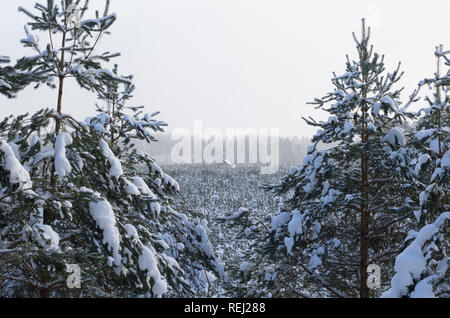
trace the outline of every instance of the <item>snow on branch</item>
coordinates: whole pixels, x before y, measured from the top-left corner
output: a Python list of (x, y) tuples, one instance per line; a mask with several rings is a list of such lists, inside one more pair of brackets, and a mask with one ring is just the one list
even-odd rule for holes
[(435, 297), (430, 284), (430, 280), (433, 276), (423, 277), (427, 269), (427, 265), (430, 259), (430, 255), (427, 247), (429, 243), (437, 233), (443, 230), (446, 223), (450, 218), (450, 212), (446, 212), (441, 214), (435, 222), (424, 227), (417, 233), (412, 233), (415, 237), (414, 241), (401, 253), (397, 257), (395, 263), (395, 269), (396, 273), (391, 281), (391, 288), (382, 295), (383, 298), (399, 298), (408, 294), (409, 289), (415, 285), (415, 289), (410, 296), (423, 298), (426, 297)]

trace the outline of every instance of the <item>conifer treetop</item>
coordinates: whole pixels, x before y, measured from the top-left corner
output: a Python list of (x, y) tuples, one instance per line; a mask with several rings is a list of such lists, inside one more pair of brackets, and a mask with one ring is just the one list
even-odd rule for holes
[(88, 7), (89, 1), (83, 1), (62, 0), (58, 6), (53, 0), (48, 0), (46, 5), (37, 2), (32, 11), (20, 6), (19, 11), (25, 14), (31, 21), (25, 25), (25, 37), (20, 41), (24, 46), (33, 49), (34, 55), (24, 57), (18, 60), (16, 67), (21, 71), (32, 72), (40, 76), (40, 81), (37, 82), (36, 87), (43, 83), (53, 88), (56, 87), (55, 78), (75, 78), (77, 82), (82, 88), (93, 91), (98, 91), (105, 85), (117, 81), (130, 83), (130, 78), (119, 76), (103, 65), (121, 54), (117, 52), (109, 52), (97, 53), (96, 49), (103, 36), (110, 34), (110, 29), (118, 17), (113, 13), (109, 13), (110, 0), (106, 1), (105, 9), (101, 16), (96, 10), (93, 17), (87, 17), (91, 12)]

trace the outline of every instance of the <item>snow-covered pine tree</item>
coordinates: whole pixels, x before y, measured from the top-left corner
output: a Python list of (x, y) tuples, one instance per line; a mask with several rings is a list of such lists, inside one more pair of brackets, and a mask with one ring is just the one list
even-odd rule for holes
[[(134, 149), (132, 141), (137, 139), (154, 140), (151, 132), (162, 131), (165, 124), (142, 112), (141, 107), (124, 107), (134, 88), (130, 76), (118, 77), (116, 66), (111, 72), (100, 68), (99, 60), (109, 59), (108, 55), (97, 56), (92, 54), (93, 46), (87, 45), (88, 37), (106, 28), (116, 17), (105, 12), (105, 17), (70, 23), (73, 12), (80, 12), (81, 17), (87, 10), (86, 4), (78, 11), (79, 1), (63, 1), (61, 9), (49, 0), (47, 7), (36, 3), (36, 8), (42, 12), (42, 18), (20, 8), (36, 21), (31, 24), (33, 28), (49, 31), (51, 43), (52, 33), (59, 32), (64, 40), (77, 42), (69, 49), (65, 47), (57, 51), (47, 44), (47, 51), (40, 51), (35, 37), (28, 32), (26, 43), (40, 52), (35, 58), (22, 58), (18, 63), (19, 70), (38, 72), (43, 76), (36, 80), (52, 85), (51, 78), (55, 76), (59, 79), (57, 110), (42, 110), (31, 116), (7, 117), (0, 125), (0, 178), (2, 193), (0, 200), (1, 209), (0, 234), (0, 293), (11, 296), (153, 296), (186, 294), (194, 292), (201, 272), (210, 267), (223, 274), (223, 264), (216, 258), (207, 234), (205, 220), (195, 219), (173, 210), (170, 197), (179, 191), (178, 183), (161, 170), (150, 156)], [(64, 78), (74, 76), (82, 87), (96, 91), (106, 107), (113, 106), (82, 123), (61, 111)], [(67, 289), (66, 282), (70, 263), (81, 268), (81, 289)], [(67, 50), (70, 59), (63, 58)], [(56, 119), (56, 132), (52, 125)]]
[(421, 82), (420, 86), (428, 84), (433, 88), (433, 96), (425, 98), (429, 105), (418, 113), (423, 115), (418, 119), (415, 137), (412, 143), (417, 151), (417, 158), (413, 161), (415, 172), (422, 186), (421, 193), (417, 196), (421, 206), (416, 212), (416, 216), (421, 222), (422, 228), (417, 232), (411, 230), (406, 240), (408, 245), (401, 254), (397, 256), (395, 264), (395, 274), (391, 282), (391, 287), (382, 297), (450, 297), (450, 233), (449, 229), (450, 211), (449, 195), (450, 161), (450, 68), (441, 76), (441, 60), (444, 59), (446, 65), (450, 67), (449, 51), (444, 51), (440, 45), (436, 50), (437, 62), (437, 71), (433, 79), (427, 79)]
[[(369, 45), (370, 28), (366, 28), (363, 20), (361, 40), (354, 35), (358, 55), (356, 60), (351, 60), (347, 55), (346, 74), (332, 77), (333, 91), (311, 103), (331, 114), (327, 122), (318, 122), (311, 118), (304, 120), (310, 125), (320, 128), (313, 138), (301, 168), (292, 167), (288, 175), (277, 185), (268, 185), (269, 189), (280, 195), (293, 192), (286, 204), (291, 209), (272, 217), (272, 243), (274, 247), (285, 251), (291, 257), (286, 260), (294, 270), (306, 273), (307, 278), (301, 283), (305, 286), (312, 285), (320, 287), (330, 295), (340, 297), (352, 296), (369, 297), (368, 278), (368, 264), (375, 264), (381, 267), (383, 276), (393, 267), (393, 256), (399, 252), (405, 231), (414, 221), (413, 209), (414, 201), (407, 197), (414, 185), (413, 176), (408, 166), (408, 153), (404, 148), (407, 139), (400, 125), (410, 115), (405, 108), (416, 99), (417, 91), (412, 95), (408, 103), (402, 107), (399, 99), (401, 90), (393, 88), (403, 74), (399, 71), (400, 65), (391, 73), (385, 73), (384, 58), (373, 51), (373, 46)], [(319, 143), (328, 144), (328, 150), (316, 150)]]
[[(148, 233), (157, 238), (149, 241), (153, 246), (165, 241), (165, 254), (177, 259), (182, 270), (177, 276), (171, 277), (171, 281), (175, 282), (180, 280), (189, 282), (189, 286), (201, 289), (201, 276), (203, 272), (212, 269), (221, 277), (225, 279), (224, 264), (215, 255), (207, 234), (208, 229), (206, 220), (191, 217), (181, 213), (176, 212), (172, 206), (171, 196), (176, 195), (180, 190), (177, 182), (162, 170), (150, 156), (136, 149), (135, 144), (140, 141), (150, 143), (156, 140), (151, 132), (162, 132), (166, 123), (155, 119), (159, 112), (149, 114), (143, 112), (144, 106), (125, 106), (135, 88), (133, 84), (127, 83), (118, 83), (118, 85), (108, 86), (100, 92), (99, 99), (104, 100), (104, 105), (97, 105), (98, 115), (85, 119), (92, 132), (99, 134), (103, 137), (102, 146), (117, 154), (117, 159), (122, 163), (122, 192), (111, 193), (110, 201), (119, 208), (117, 214), (126, 209), (130, 211), (134, 209), (138, 212), (133, 215), (129, 213), (128, 219), (144, 223), (138, 231), (148, 242)], [(101, 175), (92, 179), (99, 182), (98, 186), (102, 187), (112, 181), (105, 181)], [(117, 75), (117, 67), (112, 71)]]
[[(117, 158), (109, 146), (108, 129), (111, 122), (98, 120), (111, 115), (104, 112), (88, 120), (89, 125), (78, 122), (67, 114), (61, 117), (63, 130), (55, 141), (47, 131), (55, 117), (54, 110), (43, 110), (32, 116), (10, 117), (1, 124), (1, 162), (0, 169), (2, 191), (0, 203), (2, 211), (0, 226), (1, 237), (0, 254), (0, 275), (4, 284), (1, 293), (6, 295), (27, 296), (138, 296), (185, 295), (196, 292), (202, 271), (212, 269), (223, 276), (223, 264), (216, 258), (207, 234), (207, 227), (204, 221), (175, 211), (171, 204), (171, 197), (178, 192), (178, 184), (157, 165), (151, 157), (132, 148), (131, 140), (143, 135), (152, 140), (149, 130), (159, 131), (164, 124), (144, 114), (140, 118), (135, 114), (124, 120), (126, 115), (116, 113), (118, 131), (123, 133), (115, 147)], [(70, 264), (76, 264), (82, 269), (82, 290), (68, 290), (65, 285), (67, 274), (64, 269)], [(53, 193), (51, 184), (48, 180), (53, 160), (56, 164), (58, 192)], [(53, 222), (44, 222), (44, 211), (55, 216)]]
[[(116, 76), (110, 70), (103, 67), (102, 63), (107, 62), (121, 54), (106, 52), (99, 54), (95, 53), (102, 36), (109, 34), (110, 28), (116, 20), (116, 14), (109, 14), (110, 1), (106, 0), (105, 8), (102, 17), (97, 10), (93, 18), (84, 18), (90, 11), (88, 5), (90, 1), (72, 0), (61, 0), (60, 5), (56, 4), (54, 0), (47, 0), (47, 4), (36, 3), (34, 7), (36, 13), (21, 7), (17, 8), (32, 20), (25, 27), (26, 38), (21, 40), (24, 46), (34, 49), (34, 55), (21, 58), (15, 66), (18, 70), (40, 74), (40, 80), (36, 82), (36, 89), (42, 82), (53, 88), (58, 88), (56, 107), (58, 114), (62, 115), (64, 85), (65, 79), (74, 78), (81, 87), (88, 90), (96, 91), (104, 85), (116, 81), (128, 81)], [(54, 164), (52, 167), (51, 182), (56, 192), (56, 176)], [(56, 117), (55, 132), (57, 136), (61, 130), (61, 119)], [(40, 44), (40, 39), (45, 38), (31, 32), (40, 32), (47, 37), (46, 43)]]
[(446, 184), (447, 180), (441, 180), (440, 174), (443, 169), (436, 170), (436, 167), (440, 165), (450, 146), (450, 133), (449, 129), (450, 125), (449, 97), (450, 83), (448, 70), (441, 75), (442, 62), (443, 58), (448, 66), (450, 61), (446, 54), (450, 54), (448, 51), (444, 52), (442, 46), (439, 46), (436, 51), (437, 63), (437, 71), (433, 79), (426, 79), (421, 82), (419, 86), (429, 85), (433, 92), (432, 97), (425, 97), (428, 106), (420, 110), (418, 113), (419, 118), (417, 122), (414, 138), (411, 143), (417, 152), (417, 159), (413, 161), (415, 172), (422, 185), (421, 192), (419, 201), (421, 210), (417, 212), (417, 217), (431, 222), (442, 212), (448, 210), (443, 202), (447, 202)]
[[(54, 246), (59, 243), (59, 238), (49, 226), (43, 224), (42, 219), (43, 205), (34, 189), (34, 185), (30, 175), (30, 168), (25, 166), (21, 162), (29, 160), (33, 161), (40, 150), (39, 136), (36, 131), (42, 129), (43, 132), (50, 123), (53, 110), (42, 110), (32, 116), (22, 115), (17, 117), (11, 116), (5, 118), (0, 124), (0, 178), (1, 190), (0, 205), (1, 209), (0, 220), (0, 275), (2, 283), (0, 287), (0, 294), (7, 296), (15, 295), (22, 296), (33, 296), (38, 295), (45, 296), (46, 284), (55, 262), (45, 262), (51, 255), (56, 257)], [(34, 240), (34, 244), (28, 244), (29, 240)]]

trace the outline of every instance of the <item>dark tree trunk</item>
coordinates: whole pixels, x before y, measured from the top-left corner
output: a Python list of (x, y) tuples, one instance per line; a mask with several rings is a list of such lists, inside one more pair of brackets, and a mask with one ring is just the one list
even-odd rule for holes
[(46, 288), (43, 288), (39, 290), (40, 299), (41, 298), (50, 298), (50, 289)]
[[(369, 168), (369, 154), (366, 149), (368, 140), (366, 132), (367, 124), (366, 120), (367, 116), (367, 103), (366, 101), (368, 90), (367, 86), (364, 86), (362, 94), (363, 99), (361, 107), (362, 114), (361, 115), (361, 139), (363, 147), (363, 150), (361, 158), (361, 189), (362, 199), (361, 203), (360, 238), (360, 298), (369, 298), (369, 289), (367, 285), (368, 273), (367, 274), (368, 262), (369, 238), (369, 223), (370, 215), (368, 209), (369, 194), (368, 193), (368, 184), (369, 178), (368, 174)], [(366, 59), (368, 58), (367, 51), (362, 50), (360, 58), (362, 70), (362, 77), (363, 83), (366, 83), (368, 74), (367, 73)], [(363, 32), (362, 36), (364, 41), (366, 37), (364, 23), (363, 25)]]

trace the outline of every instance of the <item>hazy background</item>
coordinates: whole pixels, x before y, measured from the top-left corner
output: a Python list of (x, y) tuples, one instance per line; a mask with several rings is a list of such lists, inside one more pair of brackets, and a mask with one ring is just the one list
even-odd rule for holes
[[(146, 105), (149, 112), (161, 110), (160, 118), (169, 123), (169, 130), (180, 127), (192, 128), (193, 120), (203, 120), (203, 127), (232, 128), (280, 128), (281, 136), (310, 136), (316, 131), (301, 120), (301, 115), (324, 119), (325, 113), (304, 104), (316, 97), (321, 97), (332, 88), (330, 81), (332, 71), (344, 72), (345, 54), (356, 55), (351, 32), (360, 30), (360, 19), (365, 16), (373, 29), (372, 42), (378, 52), (386, 54), (388, 70), (401, 60), (406, 74), (403, 83), (407, 88), (406, 93), (410, 94), (417, 82), (425, 76), (431, 76), (435, 70), (434, 48), (440, 42), (450, 49), (450, 0), (371, 1), (351, 0), (342, 1), (240, 0), (112, 0), (111, 10), (118, 13), (118, 20), (113, 27), (112, 35), (104, 38), (99, 49), (123, 52), (118, 60), (121, 72), (134, 74), (137, 87), (133, 103)], [(29, 49), (24, 49), (18, 41), (24, 37), (23, 25), (26, 17), (16, 10), (19, 5), (32, 9), (35, 0), (2, 0), (0, 7), (0, 55), (8, 55), (14, 59), (34, 53)], [(44, 107), (55, 107), (56, 91), (43, 87), (37, 91), (29, 88), (12, 101), (0, 96), (0, 116), (22, 113)], [(95, 94), (82, 92), (73, 84), (66, 86), (63, 110), (82, 120), (94, 112)], [(94, 5), (101, 7), (105, 1), (91, 0)], [(41, 44), (47, 39), (41, 35)]]

